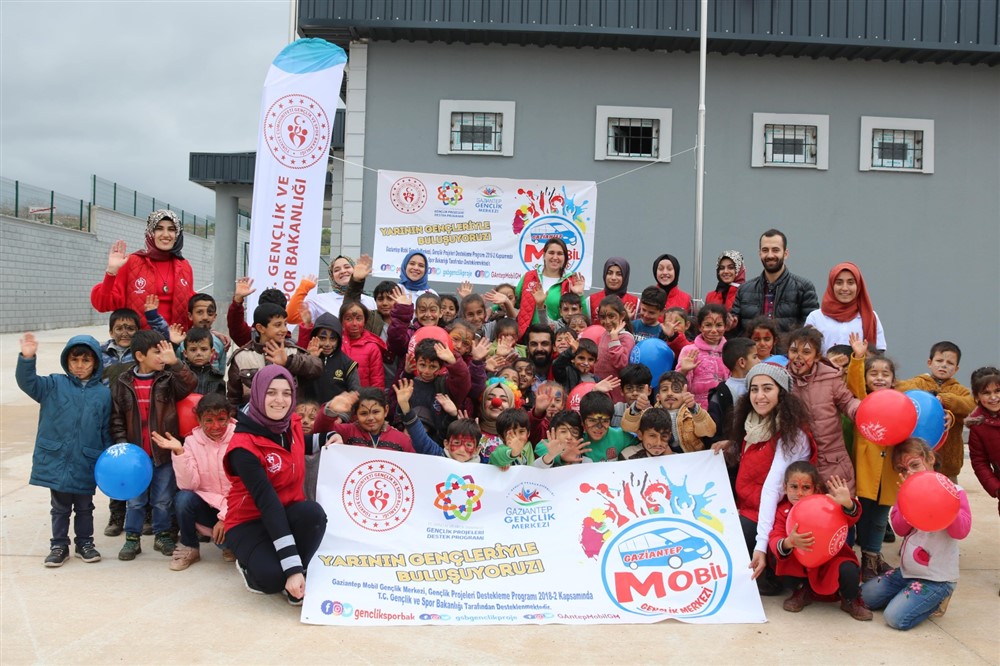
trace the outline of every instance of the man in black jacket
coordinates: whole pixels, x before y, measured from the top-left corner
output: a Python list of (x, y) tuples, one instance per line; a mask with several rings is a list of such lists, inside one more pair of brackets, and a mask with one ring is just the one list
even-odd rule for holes
[(762, 234), (759, 241), (759, 254), (764, 270), (761, 275), (741, 285), (730, 313), (739, 320), (739, 325), (744, 326), (757, 316), (765, 316), (774, 320), (781, 332), (786, 332), (802, 325), (810, 312), (819, 308), (819, 303), (813, 282), (789, 272), (783, 263), (788, 256), (786, 235), (777, 229), (769, 229)]

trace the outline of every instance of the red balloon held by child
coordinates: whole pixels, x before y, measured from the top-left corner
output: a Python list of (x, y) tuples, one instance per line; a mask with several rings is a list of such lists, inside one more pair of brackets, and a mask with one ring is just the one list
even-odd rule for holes
[(792, 508), (787, 518), (786, 528), (789, 535), (794, 528), (799, 534), (811, 532), (816, 541), (809, 552), (798, 548), (793, 549), (794, 556), (804, 567), (811, 568), (817, 567), (831, 560), (840, 550), (846, 541), (848, 529), (848, 521), (840, 504), (824, 494), (815, 494), (801, 498)]
[(910, 525), (922, 531), (931, 532), (945, 529), (953, 523), (957, 517), (960, 509), (960, 502), (958, 489), (947, 477), (937, 472), (925, 471), (909, 475), (900, 487), (897, 497), (897, 506), (903, 517)]
[(903, 393), (889, 389), (872, 392), (864, 398), (858, 408), (855, 417), (855, 424), (859, 432), (869, 441), (882, 446), (895, 446), (909, 437), (917, 423), (917, 409), (913, 402)]
[(598, 344), (602, 336), (606, 331), (603, 326), (597, 325), (589, 326), (579, 333), (578, 338), (581, 339), (587, 339), (592, 341), (596, 344)]
[(191, 393), (181, 400), (177, 401), (176, 405), (181, 439), (187, 437), (199, 423), (195, 410), (203, 395), (195, 393)]
[(566, 408), (573, 411), (579, 412), (580, 408), (580, 402), (583, 396), (591, 392), (596, 385), (594, 382), (581, 382), (569, 392), (567, 400)]
[(446, 330), (438, 326), (422, 326), (415, 331), (408, 344), (408, 354), (413, 354), (416, 344), (426, 339), (432, 339), (442, 343), (451, 351), (454, 351), (453, 341)]

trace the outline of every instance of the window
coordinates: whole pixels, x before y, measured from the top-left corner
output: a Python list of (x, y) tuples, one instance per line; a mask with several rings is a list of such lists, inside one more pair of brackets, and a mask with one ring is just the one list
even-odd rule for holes
[(670, 138), (672, 122), (672, 110), (664, 108), (597, 106), (595, 136), (595, 160), (670, 161)]
[(505, 156), (513, 156), (515, 103), (506, 101), (464, 100), (440, 100), (439, 112), (438, 154), (459, 154)]
[(933, 142), (934, 120), (875, 117), (862, 116), (861, 121), (860, 153), (859, 166), (860, 171), (889, 171), (919, 173), (933, 173)]
[(828, 139), (829, 117), (825, 115), (754, 113), (751, 167), (778, 167), (809, 168), (825, 171), (828, 167)]

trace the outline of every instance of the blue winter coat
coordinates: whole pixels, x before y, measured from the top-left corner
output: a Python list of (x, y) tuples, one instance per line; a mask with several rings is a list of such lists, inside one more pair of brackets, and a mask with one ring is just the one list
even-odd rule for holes
[[(19, 355), (16, 371), (16, 383), (27, 395), (40, 404), (39, 420), (33, 457), (30, 484), (49, 488), (64, 493), (94, 495), (96, 486), (94, 472), (96, 460), (105, 449), (113, 443), (110, 436), (111, 392), (100, 380), (103, 367), (101, 349), (97, 340), (90, 336), (82, 335), (71, 337), (61, 355), (61, 364), (66, 373), (38, 376), (36, 372), (36, 358), (27, 359)], [(77, 344), (84, 344), (92, 349), (97, 360), (94, 372), (85, 383), (68, 372), (68, 350)]]

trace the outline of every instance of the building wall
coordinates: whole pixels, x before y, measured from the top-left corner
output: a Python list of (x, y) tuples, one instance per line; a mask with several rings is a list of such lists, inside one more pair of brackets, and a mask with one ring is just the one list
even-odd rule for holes
[[(969, 372), (980, 365), (1000, 362), (1000, 299), (996, 295), (1000, 277), (1000, 131), (1000, 77), (989, 67), (712, 55), (708, 59), (703, 290), (713, 289), (715, 260), (723, 249), (738, 249), (745, 255), (750, 277), (761, 272), (755, 249), (762, 230), (775, 226), (789, 235), (789, 269), (814, 281), (821, 296), (830, 267), (843, 260), (860, 265), (885, 328), (889, 347), (904, 376), (923, 371), (930, 343), (953, 338), (966, 352), (959, 377), (967, 384)], [(368, 44), (364, 160), (368, 167), (480, 176), (604, 180), (640, 165), (626, 162), (593, 160), (596, 105), (672, 107), (674, 154), (695, 146), (698, 86), (698, 55), (608, 50), (373, 42)], [(681, 288), (693, 290), (695, 161), (693, 151), (603, 184), (598, 189), (595, 268), (611, 255), (626, 256), (632, 264), (630, 289), (635, 292), (652, 283), (651, 261), (666, 251), (681, 259)], [(514, 157), (444, 156), (436, 154), (439, 99), (487, 99), (517, 102)], [(750, 167), (752, 114), (756, 112), (829, 114), (830, 125), (829, 171)], [(935, 123), (935, 173), (931, 175), (866, 172), (857, 169), (861, 115), (934, 119)], [(374, 239), (376, 174), (365, 171), (362, 248), (372, 248)]]
[[(91, 232), (81, 232), (0, 215), (0, 332), (15, 332), (100, 324), (106, 322), (108, 314), (95, 312), (90, 304), (90, 289), (102, 279), (110, 246), (117, 239), (124, 239), (129, 252), (144, 246), (145, 221), (111, 210), (95, 206), (92, 210)], [(212, 293), (214, 240), (186, 235), (183, 253), (192, 266), (196, 289)], [(248, 239), (248, 231), (240, 229), (238, 233), (238, 246)], [(219, 324), (224, 324), (224, 312)]]

